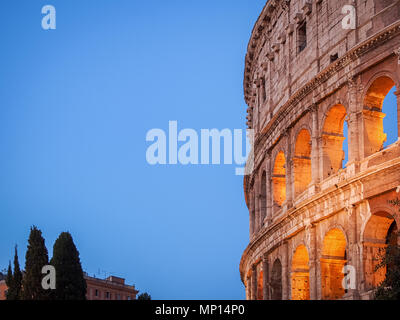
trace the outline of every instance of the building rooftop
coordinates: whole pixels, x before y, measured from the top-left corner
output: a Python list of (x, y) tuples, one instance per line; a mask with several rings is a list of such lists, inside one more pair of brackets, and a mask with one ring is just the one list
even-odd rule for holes
[(85, 273), (84, 274), (85, 279), (90, 281), (94, 281), (98, 283), (102, 283), (105, 285), (109, 285), (127, 288), (130, 289), (137, 291), (135, 288), (135, 285), (127, 285), (124, 278), (114, 276), (110, 276), (105, 279), (101, 279), (94, 276), (93, 277), (88, 275), (89, 274)]

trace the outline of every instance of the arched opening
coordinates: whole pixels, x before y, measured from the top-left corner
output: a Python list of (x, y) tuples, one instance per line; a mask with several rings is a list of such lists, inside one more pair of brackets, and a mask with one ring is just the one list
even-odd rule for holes
[(343, 168), (343, 162), (346, 158), (347, 148), (345, 148), (344, 140), (346, 139), (344, 135), (344, 124), (346, 116), (346, 108), (342, 105), (339, 104), (332, 107), (329, 111), (324, 124), (322, 137), (323, 145), (323, 172), (324, 178), (328, 178), (329, 176), (333, 175)]
[(303, 128), (300, 132), (297, 138), (295, 147), (295, 151), (293, 159), (294, 180), (295, 196), (301, 195), (300, 194), (305, 191), (311, 182), (312, 178), (311, 165), (311, 137), (309, 131)]
[(257, 300), (263, 300), (263, 271), (260, 271), (258, 278), (257, 293)]
[(261, 184), (261, 193), (260, 197), (261, 213), (262, 220), (261, 223), (263, 224), (265, 217), (266, 219), (267, 211), (267, 204), (266, 200), (267, 196), (266, 186), (267, 182), (266, 176), (266, 172), (264, 171), (262, 175)]
[(273, 187), (274, 207), (277, 211), (280, 209), (286, 200), (286, 162), (284, 153), (280, 152), (276, 157), (273, 171), (272, 180)]
[(345, 139), (343, 142), (344, 160), (343, 159), (344, 166), (346, 166), (348, 162), (348, 153), (347, 151), (349, 150), (348, 141), (349, 141), (348, 138), (349, 137), (348, 132), (348, 122), (346, 121), (344, 121), (343, 130), (343, 135)]
[(326, 234), (323, 243), (323, 248), (321, 260), (321, 276), (322, 298), (324, 300), (337, 300), (343, 298), (345, 291), (342, 283), (344, 278), (343, 269), (347, 262), (346, 243), (346, 237), (340, 229), (333, 229)]
[(282, 300), (282, 267), (281, 263), (279, 259), (276, 259), (274, 263), (272, 268), (271, 277), (271, 296), (272, 300)]
[(388, 147), (397, 141), (400, 135), (399, 135), (397, 123), (396, 119), (398, 119), (397, 110), (397, 96), (395, 95), (396, 87), (393, 87), (386, 96), (384, 100), (382, 110), (386, 115), (383, 121), (383, 125), (387, 138), (384, 144), (384, 148)]
[[(378, 78), (372, 83), (367, 92), (364, 101), (363, 116), (364, 114), (364, 148), (366, 157), (380, 151), (385, 147), (397, 141), (398, 137), (397, 122), (397, 98), (394, 94), (395, 90), (395, 84), (393, 80), (387, 76), (383, 76)], [(385, 131), (389, 133), (388, 135)]]
[(307, 249), (304, 245), (300, 245), (296, 250), (292, 260), (292, 300), (310, 300), (309, 270), (309, 257)]
[(368, 289), (372, 289), (380, 285), (381, 282), (385, 280), (386, 273), (386, 269), (382, 268), (375, 271), (376, 266), (379, 264), (387, 246), (397, 244), (397, 235), (398, 231), (396, 222), (392, 216), (384, 212), (380, 212), (373, 215), (368, 222), (364, 232), (363, 251), (364, 270), (366, 287)]

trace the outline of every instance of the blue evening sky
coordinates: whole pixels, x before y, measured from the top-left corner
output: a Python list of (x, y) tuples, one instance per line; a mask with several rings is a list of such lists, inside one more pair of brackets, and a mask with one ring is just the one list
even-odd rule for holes
[[(248, 219), (243, 192), (243, 178), (235, 175), (235, 166), (179, 166), (153, 167), (146, 163), (146, 149), (150, 144), (145, 141), (147, 131), (154, 128), (168, 129), (169, 120), (177, 120), (179, 128), (244, 129), (246, 112), (242, 86), (245, 53), (252, 28), (266, 0), (238, 1), (226, 0), (212, 1), (62, 0), (2, 0), (0, 7), (0, 26), (2, 43), (0, 53), (0, 200), (1, 223), (0, 244), (0, 269), (5, 268), (12, 257), (14, 244), (18, 244), (20, 259), (23, 266), (30, 225), (37, 225), (43, 232), (50, 255), (55, 240), (61, 231), (71, 231), (80, 253), (84, 269), (91, 274), (103, 271), (124, 277), (142, 291), (147, 291), (156, 299), (244, 299), (244, 290), (238, 271), (241, 255), (248, 242)], [(41, 8), (47, 4), (54, 5), (57, 11), (57, 30), (44, 32), (41, 27)]]
[[(179, 128), (244, 129), (246, 112), (242, 86), (245, 53), (252, 28), (266, 0), (177, 1), (97, 0), (1, 0), (0, 13), (1, 46), (0, 55), (0, 213), (1, 217), (0, 250), (0, 269), (6, 268), (16, 243), (19, 248), (20, 261), (23, 266), (30, 225), (36, 225), (42, 230), (51, 257), (52, 245), (61, 231), (71, 231), (80, 253), (84, 270), (93, 275), (99, 271), (124, 277), (142, 291), (147, 291), (156, 299), (241, 299), (245, 297), (238, 270), (241, 256), (248, 242), (248, 216), (243, 193), (243, 178), (235, 175), (235, 166), (149, 166), (146, 161), (146, 133), (153, 128), (168, 129), (169, 120), (177, 120)], [(57, 12), (57, 31), (44, 31), (41, 27), (41, 7), (47, 4), (55, 5)]]

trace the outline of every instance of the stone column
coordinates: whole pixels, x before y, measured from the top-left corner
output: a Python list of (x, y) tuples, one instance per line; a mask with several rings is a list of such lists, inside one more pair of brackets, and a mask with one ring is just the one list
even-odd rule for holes
[(311, 115), (312, 121), (312, 134), (311, 132), (312, 140), (311, 160), (312, 176), (312, 185), (316, 186), (319, 184), (320, 180), (320, 174), (319, 151), (319, 144), (318, 115), (318, 106), (314, 103), (310, 108)]
[(246, 287), (247, 291), (247, 300), (251, 300), (251, 277), (248, 276), (247, 279), (247, 289)]
[(398, 138), (400, 138), (400, 88), (398, 88), (398, 89), (395, 93), (395, 94), (397, 97), (397, 120), (398, 134)]
[[(359, 292), (362, 292), (367, 288), (365, 276), (365, 271), (366, 273), (364, 262), (364, 256), (368, 253), (364, 252), (365, 248), (363, 242), (363, 238), (362, 240), (361, 236), (357, 238), (357, 259), (358, 264), (357, 273), (357, 282), (359, 290)], [(358, 209), (360, 217), (368, 217), (370, 212), (370, 209), (368, 200), (365, 200), (358, 205)]]
[(291, 132), (291, 128), (289, 128), (286, 132), (287, 145), (286, 148), (287, 151), (286, 156), (286, 199), (287, 209), (290, 209), (293, 205), (293, 176), (292, 171), (293, 173), (292, 166), (293, 168), (292, 153)]
[(318, 181), (321, 183), (324, 179), (324, 169), (323, 171), (324, 165), (324, 144), (322, 132), (320, 133), (322, 134), (317, 137), (318, 153), (318, 164), (319, 162), (318, 169)]
[(355, 79), (349, 79), (348, 82), (348, 137), (349, 141), (348, 146), (348, 160), (349, 164), (351, 164), (360, 161), (360, 148), (359, 129), (360, 127), (358, 114), (360, 110), (358, 110), (358, 103), (357, 84)]
[(262, 100), (261, 83), (261, 79), (258, 78), (255, 82), (257, 90), (256, 89), (257, 95), (257, 100), (256, 98), (257, 108), (257, 132), (260, 132), (261, 128), (261, 116)]
[(257, 234), (261, 227), (261, 222), (260, 224), (261, 216), (260, 196), (260, 179), (257, 175), (255, 183), (255, 192), (254, 196), (255, 202), (255, 234)]
[(250, 240), (252, 240), (255, 232), (255, 224), (254, 205), (254, 189), (253, 187), (250, 191), (249, 198), (249, 202), (250, 220)]
[(255, 266), (252, 267), (251, 285), (251, 299), (253, 300), (257, 300), (257, 287), (258, 289), (257, 280), (257, 267)]
[(272, 222), (272, 215), (273, 205), (272, 201), (273, 201), (272, 189), (271, 180), (272, 182), (271, 165), (271, 156), (269, 153), (266, 163), (266, 204), (267, 208), (266, 211), (267, 211), (265, 224), (268, 225)]
[(250, 102), (252, 109), (252, 129), (256, 130), (255, 131), (255, 135), (258, 131), (258, 110), (257, 99), (257, 95), (256, 91), (253, 91), (253, 95)]
[(317, 255), (316, 232), (316, 227), (311, 224), (306, 227), (306, 236), (309, 249), (309, 278), (310, 300), (317, 300), (318, 298), (317, 292), (318, 288), (317, 289), (318, 284), (317, 277)]
[(351, 287), (348, 289), (347, 296), (349, 299), (358, 300), (360, 296), (359, 295), (358, 285), (359, 283), (359, 271), (358, 273), (359, 268), (358, 264), (359, 264), (358, 240), (357, 233), (358, 235), (357, 226), (357, 211), (354, 205), (350, 205), (346, 208), (349, 224), (348, 239), (349, 243), (348, 245), (349, 251), (347, 264), (350, 268), (354, 268), (355, 272), (354, 277), (355, 275), (355, 287)]
[(323, 249), (318, 249), (318, 247), (317, 246), (316, 252), (316, 256), (315, 260), (316, 266), (316, 288), (317, 300), (322, 300), (322, 288), (321, 269), (321, 259), (320, 261), (321, 255), (321, 250)]
[(288, 300), (289, 298), (289, 286), (290, 272), (288, 266), (288, 245), (287, 241), (285, 241), (282, 246), (282, 252), (283, 250), (282, 259), (282, 300)]
[(269, 269), (268, 256), (264, 254), (263, 261), (263, 300), (268, 300), (270, 299), (269, 294), (270, 290), (269, 285)]

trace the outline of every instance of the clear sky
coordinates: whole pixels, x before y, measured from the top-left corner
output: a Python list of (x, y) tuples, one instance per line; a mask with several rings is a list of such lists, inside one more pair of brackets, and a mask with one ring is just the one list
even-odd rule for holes
[[(79, 249), (84, 269), (91, 274), (103, 271), (124, 277), (143, 291), (147, 291), (156, 299), (244, 299), (244, 290), (238, 271), (241, 255), (248, 242), (248, 217), (243, 194), (243, 178), (234, 175), (235, 166), (152, 167), (146, 163), (146, 132), (154, 128), (168, 129), (169, 120), (177, 120), (179, 128), (244, 129), (246, 113), (242, 85), (245, 53), (252, 28), (265, 3), (261, 0), (241, 1), (236, 0), (200, 1), (185, 0), (155, 1), (119, 0), (2, 0), (0, 6), (1, 49), (0, 54), (0, 211), (1, 216), (0, 247), (0, 269), (6, 268), (17, 243), (21, 260), (23, 266), (30, 225), (37, 225), (42, 231), (51, 256), (53, 243), (61, 231), (70, 231)], [(57, 14), (57, 30), (45, 31), (41, 29), (42, 5), (54, 4)]]
[[(238, 269), (241, 256), (248, 242), (248, 216), (243, 193), (243, 178), (234, 174), (234, 166), (149, 166), (146, 161), (146, 133), (153, 128), (168, 129), (169, 120), (177, 120), (179, 128), (208, 129), (245, 129), (246, 113), (242, 85), (245, 53), (252, 28), (266, 0), (143, 1), (131, 0), (2, 0), (0, 6), (1, 49), (0, 54), (0, 213), (1, 219), (0, 244), (0, 269), (6, 268), (16, 243), (19, 247), (20, 260), (23, 266), (30, 225), (36, 225), (42, 230), (51, 257), (53, 243), (61, 231), (70, 231), (81, 254), (84, 271), (104, 277), (105, 273), (124, 277), (142, 291), (147, 291), (156, 299), (241, 299), (245, 297)], [(47, 4), (54, 5), (57, 11), (57, 30), (44, 32), (41, 27), (41, 7)]]

